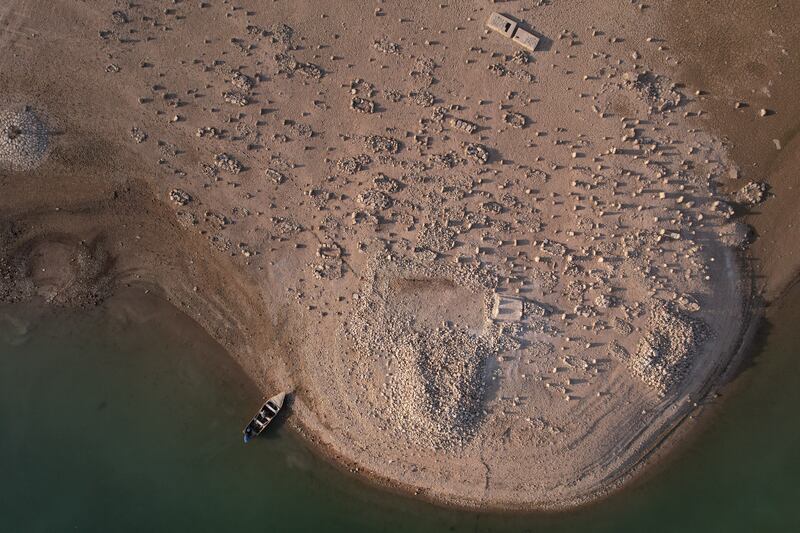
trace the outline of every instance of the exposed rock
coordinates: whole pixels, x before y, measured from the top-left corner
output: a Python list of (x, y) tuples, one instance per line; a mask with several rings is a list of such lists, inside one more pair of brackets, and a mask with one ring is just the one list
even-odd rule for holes
[(636, 91), (650, 106), (652, 111), (664, 112), (675, 108), (682, 104), (683, 100), (683, 95), (677, 91), (674, 85), (668, 78), (648, 72), (626, 72), (623, 76), (626, 85)]
[(221, 153), (214, 156), (214, 163), (217, 168), (227, 171), (233, 174), (237, 174), (243, 169), (243, 165), (237, 160), (233, 157), (225, 153)]
[(467, 133), (471, 134), (478, 130), (478, 126), (477, 125), (468, 121), (460, 119), (454, 118), (450, 120), (450, 124), (454, 127)]
[(249, 103), (249, 99), (248, 95), (240, 91), (227, 91), (223, 93), (223, 97), (226, 102), (242, 107), (247, 105)]
[(662, 395), (666, 394), (679, 384), (690, 367), (707, 335), (705, 327), (699, 320), (685, 315), (669, 302), (657, 301), (651, 305), (647, 327), (637, 347), (635, 354), (623, 360), (633, 374)]
[(503, 115), (503, 121), (507, 124), (515, 128), (520, 129), (524, 128), (526, 126), (527, 120), (525, 116), (519, 113), (508, 112)]
[(46, 127), (35, 113), (27, 106), (19, 110), (8, 109), (0, 111), (0, 168), (5, 167), (9, 168), (13, 171), (25, 171), (36, 167), (44, 157), (47, 152), (49, 144), (49, 136)]
[(484, 164), (488, 162), (489, 158), (489, 153), (485, 146), (475, 143), (464, 143), (463, 145), (464, 155), (470, 160), (478, 164)]
[(368, 99), (355, 96), (351, 99), (350, 108), (359, 112), (363, 113), (370, 114), (374, 112), (375, 106), (374, 102)]
[(397, 154), (401, 148), (401, 144), (397, 139), (376, 135), (370, 135), (365, 137), (365, 147), (374, 153)]
[(756, 182), (750, 181), (735, 194), (734, 199), (737, 203), (753, 205), (756, 205), (762, 202), (766, 199), (769, 188), (767, 184), (762, 182)]
[(192, 197), (188, 193), (181, 189), (176, 188), (171, 191), (169, 195), (170, 199), (176, 204), (179, 205), (184, 206), (188, 204), (192, 201)]

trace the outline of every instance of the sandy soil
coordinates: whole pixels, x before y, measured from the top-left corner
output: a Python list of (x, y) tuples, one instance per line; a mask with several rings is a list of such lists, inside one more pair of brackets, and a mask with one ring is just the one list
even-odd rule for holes
[[(415, 3), (225, 2), (54, 2), (50, 5), (14, 0), (0, 8), (0, 154), (3, 220), (0, 297), (7, 302), (38, 297), (59, 305), (94, 305), (121, 284), (161, 292), (222, 343), (267, 395), (278, 389), (293, 390), (290, 421), (302, 434), (355, 473), (431, 499), (470, 507), (561, 508), (592, 500), (618, 487), (677, 438), (669, 438), (728, 369), (758, 308), (754, 294), (777, 295), (796, 271), (796, 256), (783, 244), (795, 207), (796, 114), (790, 92), (800, 72), (793, 54), (798, 32), (790, 9), (747, 2), (701, 8), (689, 2), (576, 1)], [(543, 37), (535, 53), (484, 27), (492, 10), (511, 17)]]

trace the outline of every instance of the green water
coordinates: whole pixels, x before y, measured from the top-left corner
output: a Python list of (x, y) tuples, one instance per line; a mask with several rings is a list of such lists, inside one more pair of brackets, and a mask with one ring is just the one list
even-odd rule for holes
[(773, 316), (780, 317), (765, 337), (764, 348), (740, 376), (734, 393), (724, 400), (706, 429), (649, 479), (597, 505), (565, 515), (486, 515), (448, 510), (371, 488), (325, 464), (282, 428), (244, 447), (239, 430), (261, 397), (227, 360), (225, 354), (188, 320), (150, 300), (79, 314), (48, 314), (28, 330), (12, 322), (28, 312), (22, 308), (0, 309), (0, 532), (101, 531), (353, 531), (711, 532), (800, 531), (800, 423), (800, 290), (796, 290)]

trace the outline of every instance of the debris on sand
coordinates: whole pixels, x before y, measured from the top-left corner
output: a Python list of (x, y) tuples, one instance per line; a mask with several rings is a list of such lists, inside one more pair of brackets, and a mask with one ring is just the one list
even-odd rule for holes
[(531, 62), (531, 56), (527, 52), (523, 50), (518, 50), (511, 56), (511, 61), (515, 63), (521, 65), (525, 65)]
[(455, 128), (470, 134), (474, 133), (478, 129), (477, 125), (471, 122), (462, 119), (454, 118), (450, 120), (451, 127), (452, 126)]
[(255, 84), (254, 80), (245, 74), (240, 71), (233, 71), (232, 73), (231, 84), (239, 89), (243, 91), (250, 91), (254, 88)]
[(249, 101), (248, 95), (240, 91), (223, 91), (223, 97), (226, 102), (242, 107), (248, 105)]
[(137, 127), (133, 127), (130, 131), (130, 135), (133, 140), (138, 144), (143, 143), (148, 137), (146, 132)]
[(374, 112), (375, 107), (375, 103), (368, 99), (356, 96), (351, 99), (350, 108), (357, 111), (361, 113), (370, 114)]
[(177, 205), (182, 206), (188, 205), (192, 201), (192, 197), (185, 191), (181, 189), (175, 188), (170, 192), (169, 196), (172, 201)]
[(292, 38), (294, 34), (294, 29), (284, 23), (275, 23), (272, 27), (270, 32), (272, 36), (272, 41), (275, 43), (279, 43), (284, 45), (290, 47), (292, 43)]
[(359, 203), (372, 210), (379, 211), (389, 208), (393, 203), (393, 201), (387, 193), (378, 189), (369, 189), (359, 194), (356, 199)]
[(683, 95), (677, 90), (675, 86), (667, 77), (654, 74), (648, 71), (643, 72), (626, 72), (623, 76), (624, 84), (638, 93), (651, 107), (651, 112), (664, 112), (675, 108), (681, 105), (683, 101)]
[(214, 156), (214, 163), (217, 168), (224, 170), (233, 174), (237, 174), (243, 169), (243, 165), (236, 159), (232, 156), (226, 153), (221, 153)]
[(324, 75), (323, 69), (317, 65), (310, 63), (299, 62), (289, 54), (285, 53), (275, 54), (274, 58), (278, 66), (278, 73), (285, 74), (290, 77), (294, 74), (298, 73), (313, 79), (321, 79)]
[(435, 98), (433, 94), (426, 90), (419, 91), (411, 91), (409, 94), (409, 100), (416, 105), (423, 107), (429, 107), (433, 105), (435, 101)]
[(49, 143), (49, 136), (46, 127), (39, 118), (29, 107), (26, 106), (19, 110), (0, 110), (0, 167), (7, 167), (14, 171), (23, 171), (32, 169), (39, 164), (46, 154)]
[(488, 162), (489, 158), (489, 152), (483, 145), (475, 143), (464, 143), (463, 145), (464, 155), (473, 162), (479, 164), (484, 164)]
[(763, 182), (759, 182), (751, 181), (734, 194), (734, 201), (741, 204), (756, 205), (762, 202), (766, 199), (769, 188), (767, 184)]
[(633, 355), (618, 349), (617, 354), (634, 375), (663, 396), (680, 383), (693, 362), (707, 336), (706, 328), (702, 322), (685, 314), (674, 305), (665, 301), (654, 301), (650, 307), (647, 327)]
[(389, 41), (386, 37), (382, 38), (382, 39), (374, 41), (373, 47), (377, 50), (383, 53), (388, 54), (393, 54), (398, 55), (401, 51), (401, 46), (397, 43)]
[(265, 176), (276, 184), (283, 184), (286, 180), (286, 176), (282, 173), (276, 170), (267, 168), (265, 171)]
[(486, 297), (479, 297), (483, 315), (488, 318), (492, 277), (486, 273), (458, 266), (444, 265), (427, 266), (404, 259), (392, 261), (379, 257), (371, 260), (367, 280), (345, 326), (345, 333), (363, 358), (364, 364), (380, 363), (392, 369), (388, 379), (387, 395), (381, 416), (400, 434), (418, 445), (441, 450), (454, 450), (469, 443), (478, 429), (482, 419), (485, 386), (483, 376), (487, 362), (498, 354), (518, 347), (518, 330), (511, 325), (488, 322), (482, 332), (474, 332), (461, 325), (448, 323), (435, 327), (417, 320), (412, 309), (398, 303), (406, 293), (399, 287), (454, 286)]
[(362, 170), (371, 162), (371, 158), (365, 154), (355, 157), (346, 157), (336, 161), (336, 166), (339, 171), (349, 175), (353, 175)]
[(527, 123), (527, 120), (525, 116), (519, 113), (508, 112), (503, 115), (503, 121), (507, 124), (514, 128), (521, 129), (525, 127)]
[(378, 135), (368, 135), (365, 139), (365, 147), (376, 154), (384, 153), (385, 154), (395, 154), (400, 151), (401, 145), (398, 140), (390, 137), (386, 137)]
[(199, 138), (220, 138), (221, 134), (215, 127), (205, 126), (206, 127), (201, 127), (197, 129), (195, 135)]
[(442, 154), (431, 154), (428, 159), (431, 165), (436, 168), (440, 168), (449, 169), (455, 167), (460, 161), (460, 159), (454, 151), (450, 151)]

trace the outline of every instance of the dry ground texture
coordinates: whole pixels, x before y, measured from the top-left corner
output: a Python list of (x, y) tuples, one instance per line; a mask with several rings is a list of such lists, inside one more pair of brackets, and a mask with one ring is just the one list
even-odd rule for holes
[[(735, 54), (698, 71), (706, 59), (686, 41), (686, 2), (549, 0), (424, 2), (164, 1), (38, 2), (7, 0), (0, 9), (0, 177), (3, 222), (0, 243), (0, 299), (14, 301), (38, 297), (59, 305), (94, 305), (122, 283), (161, 292), (218, 338), (266, 393), (292, 390), (291, 425), (353, 471), (435, 500), (466, 506), (559, 509), (594, 499), (621, 485), (689, 416), (729, 367), (753, 315), (753, 280), (744, 249), (756, 235), (739, 215), (773, 203), (764, 166), (793, 141), (779, 98), (797, 74), (791, 16), (755, 2), (694, 6), (696, 19), (756, 13)], [(536, 51), (527, 51), (484, 25), (496, 10), (542, 38)], [(739, 60), (762, 65), (763, 76), (739, 77)], [(762, 227), (781, 227), (777, 214)], [(748, 139), (760, 149), (740, 151)]]

